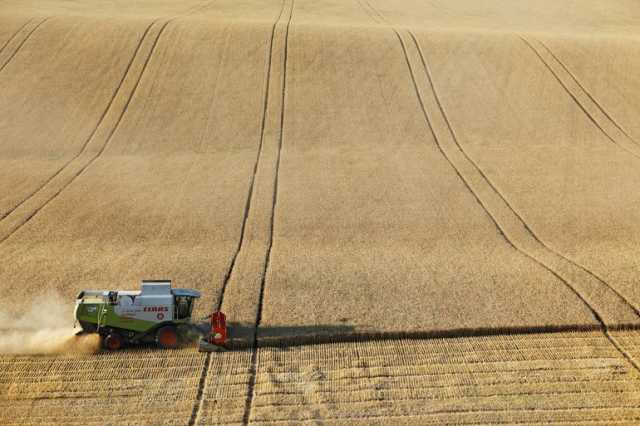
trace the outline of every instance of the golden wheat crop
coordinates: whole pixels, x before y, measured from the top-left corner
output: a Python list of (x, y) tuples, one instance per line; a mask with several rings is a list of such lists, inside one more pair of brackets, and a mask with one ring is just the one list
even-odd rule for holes
[[(517, 1), (249, 0), (41, 1), (4, 0), (0, 4), (0, 334), (0, 423), (164, 423), (186, 424), (326, 421), (330, 423), (638, 422), (640, 296), (638, 252), (640, 245), (640, 119), (638, 23), (640, 6), (627, 1)], [(202, 290), (196, 318), (221, 308), (231, 322), (232, 352), (200, 355), (192, 348), (163, 352), (141, 347), (117, 354), (95, 353), (96, 341), (70, 337), (73, 297), (82, 289), (130, 289), (146, 278), (170, 278), (176, 286)]]

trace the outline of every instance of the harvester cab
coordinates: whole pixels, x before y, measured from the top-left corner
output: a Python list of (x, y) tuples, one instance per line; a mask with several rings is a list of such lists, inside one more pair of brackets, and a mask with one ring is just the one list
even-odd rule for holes
[(191, 318), (195, 300), (201, 296), (198, 291), (190, 289), (172, 288), (170, 280), (144, 280), (139, 291), (99, 291), (87, 290), (79, 293), (76, 300), (75, 317), (81, 328), (81, 333), (97, 333), (101, 336), (104, 347), (113, 351), (131, 343), (155, 343), (164, 348), (175, 348), (180, 344), (183, 337), (189, 335), (193, 329)]

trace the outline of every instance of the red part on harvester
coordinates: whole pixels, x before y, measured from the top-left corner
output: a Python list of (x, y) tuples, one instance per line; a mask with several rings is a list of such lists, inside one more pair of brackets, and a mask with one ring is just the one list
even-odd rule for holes
[(218, 311), (213, 313), (212, 313), (210, 318), (211, 322), (211, 330), (209, 338), (209, 342), (216, 345), (225, 345), (227, 341), (227, 333), (226, 316), (222, 312)]

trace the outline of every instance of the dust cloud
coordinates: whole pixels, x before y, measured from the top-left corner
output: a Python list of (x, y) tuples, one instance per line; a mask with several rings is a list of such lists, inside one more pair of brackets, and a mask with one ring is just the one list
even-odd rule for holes
[(80, 354), (88, 354), (97, 352), (101, 348), (98, 335), (74, 336), (78, 329), (73, 329), (73, 313), (74, 305), (54, 292), (38, 296), (17, 315), (12, 312), (5, 311), (0, 305), (0, 354), (11, 355)]

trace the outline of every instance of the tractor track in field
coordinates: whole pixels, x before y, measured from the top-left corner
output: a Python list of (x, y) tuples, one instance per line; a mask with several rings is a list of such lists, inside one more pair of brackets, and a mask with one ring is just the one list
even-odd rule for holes
[(273, 243), (275, 219), (275, 214), (277, 206), (279, 175), (279, 169), (283, 142), (286, 99), (289, 31), (295, 5), (295, 0), (291, 0), (289, 15), (286, 25), (284, 39), (282, 84), (280, 118), (280, 129), (279, 133), (277, 155), (275, 167), (275, 173), (270, 224), (269, 240), (266, 255), (261, 281), (253, 338), (251, 360), (250, 378), (247, 393), (247, 398), (243, 418), (243, 424), (248, 426), (253, 406), (253, 402), (255, 395), (255, 387), (257, 376), (258, 332), (261, 322), (267, 274), (270, 264)]
[(0, 45), (0, 55), (3, 55), (2, 54), (5, 49), (22, 30), (28, 25), (32, 22), (33, 22), (35, 18), (30, 18), (15, 31), (5, 42), (1, 47)]
[[(284, 12), (287, 0), (282, 0), (280, 10), (272, 26), (269, 41), (269, 46), (266, 53), (266, 65), (262, 107), (262, 115), (260, 129), (260, 135), (246, 199), (243, 211), (243, 217), (237, 246), (223, 280), (223, 284), (215, 307), (215, 311), (220, 311), (222, 307), (227, 288), (245, 239), (245, 234), (255, 186), (257, 172), (261, 161), (261, 154), (264, 143), (269, 96), (275, 32)], [(205, 368), (202, 373), (198, 387), (198, 393), (188, 425), (195, 425), (198, 419), (202, 408), (207, 381), (208, 371), (212, 361), (212, 357), (211, 353), (207, 353), (205, 359)]]
[[(82, 145), (79, 151), (75, 154), (33, 191), (24, 198), (17, 204), (7, 211), (0, 215), (0, 222), (9, 216), (34, 197), (70, 166), (75, 161), (85, 153), (90, 143), (95, 136), (111, 109), (134, 63), (149, 32), (154, 25), (162, 20), (160, 19), (155, 19), (148, 24), (138, 42), (132, 56), (127, 65), (110, 99), (92, 131)], [(117, 128), (135, 92), (157, 43), (157, 41), (167, 24), (179, 18), (199, 12), (211, 7), (216, 1), (211, 1), (204, 5), (193, 7), (182, 14), (171, 17), (164, 22), (150, 53), (143, 67), (140, 77), (137, 82), (134, 89), (124, 107), (121, 115), (107, 140), (97, 154), (96, 158), (89, 160), (89, 164), (85, 167), (76, 175), (57, 193), (43, 204), (26, 221), (30, 220), (39, 210), (55, 198), (61, 192), (98, 157), (101, 155), (113, 134)], [(8, 40), (0, 51), (0, 55), (3, 50), (18, 33), (28, 24), (33, 21), (33, 18), (26, 23)], [(0, 238), (0, 244), (9, 237), (23, 225), (20, 226), (4, 237)], [(50, 18), (46, 18), (29, 33), (28, 38), (43, 22)], [(27, 40), (25, 39), (20, 46)]]
[[(18, 45), (15, 49), (9, 56), (0, 66), (0, 74), (17, 54), (28, 40), (29, 40), (36, 30), (42, 26), (45, 22), (52, 17), (45, 17), (29, 31), (25, 37), (20, 41)], [(0, 48), (0, 55), (4, 50), (10, 43), (28, 24), (32, 23), (34, 19), (31, 19), (20, 28), (5, 44), (1, 50)]]
[[(580, 264), (572, 260), (548, 246), (529, 226), (523, 218), (515, 209), (482, 170), (479, 166), (468, 154), (463, 148), (454, 132), (453, 128), (437, 93), (431, 72), (422, 49), (414, 33), (410, 31), (408, 31), (417, 49), (435, 99), (441, 113), (444, 118), (452, 138), (459, 150), (463, 153), (465, 157), (481, 175), (494, 192), (502, 199), (532, 237), (544, 248), (585, 272), (612, 291), (621, 299), (640, 317), (640, 310), (633, 304), (622, 294), (610, 284), (592, 271)], [(529, 254), (519, 249), (526, 256), (532, 259), (551, 272), (555, 275), (559, 275), (552, 268), (536, 259)], [(500, 232), (515, 249), (516, 245), (507, 237), (502, 229)], [(491, 216), (485, 205), (481, 203), (487, 214)], [(568, 286), (572, 287), (565, 279), (559, 278)], [(492, 218), (495, 224), (499, 227), (498, 222)], [(474, 195), (479, 201), (479, 197), (474, 193)], [(473, 192), (469, 185), (466, 186)], [(434, 132), (434, 138), (437, 140)]]
[[(109, 131), (104, 143), (102, 145), (97, 154), (92, 157), (72, 175), (70, 179), (65, 183), (50, 197), (43, 203), (35, 209), (12, 230), (0, 239), (0, 244), (4, 242), (23, 226), (27, 223), (52, 201), (56, 198), (91, 166), (96, 160), (100, 158), (112, 139), (122, 120), (127, 111), (132, 99), (135, 95), (152, 56), (161, 37), (166, 27), (174, 19), (169, 19), (162, 24), (153, 42), (149, 52), (142, 66), (140, 73), (132, 90), (128, 97), (126, 102), (115, 123)], [(148, 27), (150, 28), (159, 21), (155, 21)], [(143, 37), (140, 44), (146, 39)]]
[[(417, 49), (423, 69), (427, 77), (430, 88), (440, 113), (445, 121), (448, 131), (457, 148), (478, 173), (495, 194), (501, 199), (531, 237), (546, 250), (583, 271), (609, 289), (631, 309), (640, 319), (640, 309), (632, 303), (616, 289), (597, 274), (553, 249), (543, 242), (490, 179), (476, 162), (469, 155), (460, 143), (437, 92), (431, 71), (419, 42), (411, 30), (407, 30)], [(485, 211), (495, 225), (499, 234), (503, 236), (509, 245), (547, 270), (567, 285), (576, 293), (575, 289), (552, 268), (515, 245), (511, 238), (508, 238), (504, 230), (495, 217), (490, 213), (489, 209), (478, 194), (474, 191), (468, 181), (445, 152), (440, 141), (435, 132), (417, 84), (407, 53), (406, 47), (399, 32), (376, 10), (365, 0), (363, 1), (378, 15), (383, 22), (390, 26), (398, 38), (402, 47), (405, 58), (422, 111), (428, 126), (440, 151), (469, 190)], [(579, 299), (585, 298), (580, 294)]]
[(595, 106), (619, 131), (631, 141), (637, 145), (640, 145), (607, 111), (602, 105), (586, 88), (577, 77), (569, 68), (542, 40), (535, 38), (535, 39), (551, 56), (562, 68), (578, 86)]
[[(530, 49), (579, 108), (599, 131), (612, 143), (622, 150), (639, 159), (640, 159), (640, 154), (635, 150), (637, 143), (631, 139), (623, 129), (619, 126), (593, 97), (586, 91), (582, 85), (568, 69), (553, 53), (550, 49), (539, 40), (536, 40), (560, 66), (566, 72), (569, 77), (567, 80), (562, 79), (559, 74), (543, 56), (540, 50), (535, 47), (524, 35), (518, 35), (524, 44)], [(605, 129), (606, 120), (623, 135), (632, 141), (633, 147), (631, 148), (625, 146)], [(594, 109), (602, 114), (604, 118), (598, 119), (595, 114), (589, 111), (588, 100), (590, 100)], [(568, 87), (569, 80), (573, 80), (578, 88), (573, 91)], [(588, 99), (582, 101), (579, 99), (581, 94)]]
[[(517, 245), (508, 235), (481, 199), (480, 195), (474, 191), (470, 183), (445, 151), (429, 117), (423, 96), (418, 85), (407, 51), (407, 47), (402, 37), (392, 24), (366, 0), (362, 0), (378, 18), (366, 11), (377, 23), (389, 26), (394, 32), (400, 43), (413, 85), (417, 97), (424, 117), (439, 150), (492, 221), (497, 228), (498, 232), (510, 246), (546, 270), (559, 280), (585, 305), (599, 325), (600, 329), (611, 343), (625, 358), (634, 368), (640, 372), (640, 365), (620, 344), (609, 332), (610, 328), (600, 313), (577, 288), (559, 274), (556, 270)], [(464, 157), (475, 169), (490, 188), (506, 205), (514, 217), (543, 249), (561, 258), (570, 264), (582, 270), (610, 290), (619, 298), (640, 318), (640, 310), (608, 283), (591, 271), (571, 260), (547, 246), (533, 231), (490, 180), (478, 165), (466, 152), (460, 144), (441, 102), (434, 84), (432, 75), (421, 47), (417, 39), (412, 31), (407, 30), (418, 52), (422, 66), (428, 80), (431, 91), (448, 129), (451, 138)]]
[(191, 413), (188, 424), (190, 426), (195, 425), (199, 414), (200, 413), (204, 396), (208, 374), (210, 368), (211, 360), (211, 353), (207, 353), (204, 362), (202, 372), (200, 376), (198, 384), (196, 397), (194, 406)]
[[(640, 309), (634, 305), (623, 295), (607, 282), (592, 271), (552, 249), (542, 241), (493, 183), (479, 166), (462, 147), (446, 113), (436, 89), (433, 77), (420, 44), (412, 31), (407, 30), (419, 54), (422, 65), (429, 82), (430, 87), (439, 110), (447, 126), (448, 131), (459, 150), (490, 187), (502, 200), (528, 233), (542, 246), (549, 251), (582, 270), (610, 289), (632, 309), (639, 318), (640, 316)], [(512, 240), (508, 238), (498, 221), (490, 212), (486, 204), (482, 201), (480, 196), (474, 191), (468, 181), (445, 152), (431, 122), (417, 84), (407, 53), (406, 46), (399, 32), (378, 12), (368, 3), (364, 0), (375, 13), (391, 27), (401, 44), (406, 62), (409, 69), (415, 91), (418, 97), (422, 112), (439, 150), (471, 193), (481, 206), (494, 224), (498, 232), (506, 241), (512, 247), (547, 270), (563, 282), (577, 294), (575, 289), (554, 270), (525, 251), (516, 246)], [(583, 295), (579, 295), (579, 299), (583, 299)]]
[(0, 216), (0, 220), (1, 220), (8, 216), (23, 205), (27, 201), (32, 198), (70, 165), (74, 161), (84, 153), (89, 143), (93, 138), (101, 124), (104, 120), (121, 88), (127, 76), (134, 61), (138, 54), (142, 44), (150, 29), (158, 20), (154, 20), (147, 26), (138, 42), (133, 54), (127, 65), (121, 78), (112, 95), (110, 100), (101, 115), (95, 126), (87, 138), (83, 143), (79, 151), (39, 186), (16, 205)]
[(251, 206), (251, 201), (254, 190), (257, 171), (260, 163), (261, 152), (264, 142), (268, 101), (268, 96), (271, 74), (271, 68), (273, 53), (273, 43), (275, 31), (278, 23), (284, 11), (284, 7), (287, 0), (282, 0), (281, 8), (276, 20), (272, 26), (267, 56), (263, 100), (263, 106), (260, 132), (260, 136), (248, 191), (243, 212), (243, 219), (240, 231), (240, 238), (229, 267), (224, 277), (223, 284), (216, 306), (216, 310), (220, 310), (222, 306), (226, 289), (245, 238), (245, 232)]

